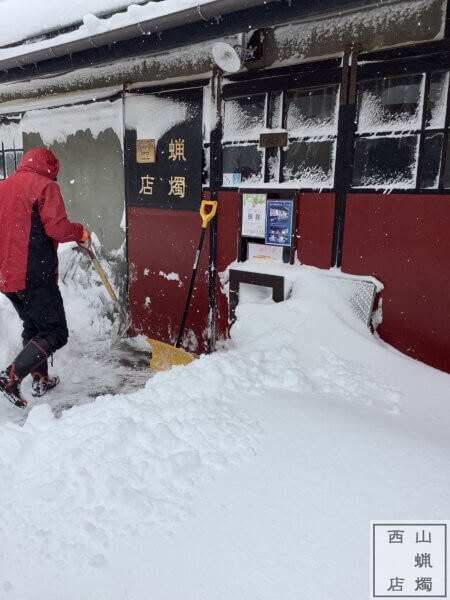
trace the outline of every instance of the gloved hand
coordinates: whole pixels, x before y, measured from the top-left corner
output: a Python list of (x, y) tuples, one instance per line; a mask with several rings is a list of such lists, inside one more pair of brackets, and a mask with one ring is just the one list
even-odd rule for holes
[(83, 228), (83, 234), (80, 240), (81, 243), (84, 243), (88, 241), (91, 235), (89, 230), (85, 228)]

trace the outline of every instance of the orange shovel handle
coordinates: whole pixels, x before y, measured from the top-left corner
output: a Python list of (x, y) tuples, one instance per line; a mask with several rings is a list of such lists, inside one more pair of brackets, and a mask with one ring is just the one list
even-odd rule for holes
[[(202, 219), (202, 228), (206, 229), (208, 224), (216, 215), (218, 202), (211, 200), (202, 200), (200, 208), (200, 215)], [(207, 208), (211, 209), (207, 213)]]

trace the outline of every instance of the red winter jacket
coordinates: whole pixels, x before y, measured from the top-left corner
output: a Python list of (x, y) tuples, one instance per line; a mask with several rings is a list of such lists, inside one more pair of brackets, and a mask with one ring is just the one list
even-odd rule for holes
[(80, 241), (83, 233), (83, 225), (76, 223), (72, 223), (68, 220), (59, 187), (55, 181), (59, 168), (59, 162), (50, 150), (38, 148), (29, 151), (24, 156), (16, 172), (0, 183), (0, 292), (15, 292), (34, 286), (44, 285), (57, 280), (57, 252), (58, 242)]

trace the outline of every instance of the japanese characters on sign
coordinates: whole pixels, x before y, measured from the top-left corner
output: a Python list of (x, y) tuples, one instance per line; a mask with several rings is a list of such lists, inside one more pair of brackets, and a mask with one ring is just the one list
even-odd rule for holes
[[(182, 199), (185, 199), (186, 189), (186, 177), (184, 176), (170, 176), (167, 182), (169, 196), (176, 196)], [(175, 140), (171, 139), (169, 143), (168, 159), (174, 161), (186, 161), (185, 152), (185, 140), (180, 138)], [(155, 181), (155, 177), (147, 174), (142, 176), (141, 177), (141, 185), (138, 194), (149, 195), (153, 195), (153, 185)], [(153, 161), (140, 161), (143, 162), (155, 162)]]
[[(173, 195), (183, 199), (185, 198), (186, 188), (186, 176), (171, 176), (167, 182), (169, 187), (168, 192), (169, 196)], [(169, 150), (169, 159), (174, 160), (186, 160), (184, 153), (184, 140), (179, 139), (174, 142), (171, 140), (169, 147), (176, 145), (176, 150)], [(141, 178), (141, 184), (139, 194), (148, 195), (153, 195), (153, 185), (156, 177), (148, 175), (143, 175)]]
[[(168, 106), (167, 113), (158, 114), (155, 118), (155, 126), (147, 125), (148, 135), (155, 130), (155, 139), (137, 139), (137, 132), (133, 129), (126, 129), (125, 141), (127, 153), (126, 176), (127, 205), (185, 210), (199, 210), (202, 191), (202, 136), (201, 97), (197, 89), (179, 92), (168, 93), (163, 97)], [(185, 119), (170, 126), (171, 105), (174, 113), (185, 113)], [(167, 118), (169, 127), (158, 139), (157, 132), (163, 130), (163, 122)], [(181, 112), (179, 106), (184, 107)]]
[(245, 236), (257, 238), (265, 238), (266, 213), (266, 206), (267, 194), (244, 193), (242, 196), (242, 235)]
[(372, 544), (372, 598), (404, 597), (409, 598), (447, 598), (447, 522), (408, 522), (400, 523), (372, 522), (371, 526)]
[(178, 196), (180, 199), (185, 197), (186, 188), (185, 177), (170, 176), (169, 184), (170, 188), (168, 194), (171, 195)]
[(263, 244), (255, 243), (248, 243), (248, 259), (260, 259), (274, 261), (283, 262), (283, 247), (275, 246), (271, 246)]
[(153, 193), (153, 186), (155, 178), (156, 177), (148, 176), (142, 176), (141, 179), (141, 188), (139, 192), (140, 194), (147, 195), (152, 195)]
[(286, 246), (290, 246), (292, 241), (293, 223), (293, 200), (268, 200), (266, 206), (267, 213), (266, 220), (265, 243), (271, 245)]
[(169, 145), (169, 160), (175, 161), (179, 160), (186, 161), (185, 152), (185, 140), (180, 138), (173, 140), (171, 138)]

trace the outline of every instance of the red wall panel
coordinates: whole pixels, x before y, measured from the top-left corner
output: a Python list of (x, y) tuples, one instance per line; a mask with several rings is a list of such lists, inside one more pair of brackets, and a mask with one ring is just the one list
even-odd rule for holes
[(332, 193), (299, 193), (298, 230), (297, 253), (300, 261), (304, 264), (310, 265), (322, 268), (329, 268), (331, 264), (332, 245), (335, 207), (335, 195)]
[[(201, 218), (197, 212), (169, 210), (152, 208), (128, 207), (128, 216), (129, 304), (135, 330), (166, 342), (175, 343), (178, 332), (190, 279), (195, 254), (201, 231)], [(207, 234), (204, 244), (191, 305), (186, 324), (186, 331), (192, 330), (200, 343), (198, 348), (191, 346), (190, 350), (204, 351), (206, 347), (204, 334), (207, 323), (208, 307), (208, 277), (209, 237)], [(158, 273), (179, 273), (180, 281), (168, 280)]]
[(381, 295), (383, 300), (383, 322), (378, 331), (383, 339), (408, 355), (441, 369), (450, 372), (450, 320), (448, 314), (450, 303), (450, 195), (372, 194), (351, 194), (347, 197), (342, 266), (343, 271), (356, 274), (372, 274), (386, 286)]
[[(128, 213), (129, 300), (134, 330), (173, 344), (177, 335), (189, 283), (195, 251), (200, 237), (201, 220), (198, 213), (183, 211), (130, 207)], [(218, 240), (217, 245), (217, 272), (223, 271), (237, 256), (238, 207), (239, 197), (238, 192), (221, 192), (219, 196), (219, 207), (217, 215)], [(209, 228), (205, 239), (190, 310), (185, 328), (194, 332), (199, 343), (198, 352), (204, 352), (207, 347), (206, 333), (208, 309)], [(220, 278), (217, 277), (217, 306), (216, 337), (223, 340), (228, 334), (228, 300), (221, 290)], [(174, 272), (179, 274), (182, 287), (177, 281), (165, 279), (159, 272), (169, 273)]]
[[(384, 339), (408, 355), (450, 372), (450, 321), (446, 312), (450, 304), (450, 195), (350, 194), (347, 198), (342, 270), (356, 274), (372, 274), (383, 282), (383, 322), (378, 331)], [(128, 208), (128, 243), (130, 278), (130, 307), (135, 328), (147, 334), (172, 343), (176, 338), (200, 230), (200, 218), (197, 213), (149, 208)], [(303, 263), (325, 268), (330, 266), (334, 211), (334, 194), (302, 193), (299, 197), (299, 225), (298, 255)], [(236, 257), (239, 205), (238, 192), (221, 192), (219, 196), (217, 269), (220, 274)], [(205, 351), (208, 307), (208, 276), (209, 236), (207, 233), (186, 329), (193, 331), (199, 342), (198, 352)], [(228, 301), (221, 291), (219, 277), (217, 283), (217, 339), (228, 335)], [(159, 275), (160, 271), (179, 273), (182, 286)]]

